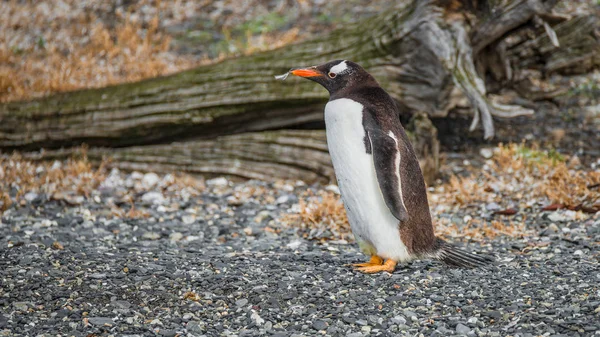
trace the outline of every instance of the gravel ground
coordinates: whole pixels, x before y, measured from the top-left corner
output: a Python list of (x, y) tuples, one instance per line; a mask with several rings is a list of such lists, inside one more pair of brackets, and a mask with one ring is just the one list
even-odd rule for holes
[[(311, 335), (360, 336), (422, 335), (427, 336), (465, 335), (470, 336), (577, 336), (600, 335), (600, 270), (599, 265), (600, 215), (574, 216), (572, 211), (541, 212), (524, 210), (525, 223), (536, 234), (521, 238), (499, 237), (489, 242), (468, 242), (469, 249), (496, 254), (499, 265), (483, 270), (450, 269), (435, 261), (419, 261), (401, 266), (392, 274), (365, 275), (353, 271), (347, 264), (364, 260), (355, 245), (342, 241), (306, 240), (299, 230), (282, 225), (281, 216), (297, 210), (299, 197), (309, 188), (300, 182), (275, 184), (254, 181), (237, 183), (221, 178), (206, 181), (207, 187), (198, 193), (188, 189), (174, 191), (163, 188), (171, 177), (113, 171), (97, 190), (88, 198), (69, 201), (51, 200), (43, 194), (31, 193), (25, 196), (26, 202), (14, 204), (1, 216), (0, 228), (0, 336), (259, 336), (307, 336)], [(143, 217), (113, 217), (114, 205), (135, 208)], [(124, 202), (122, 191), (134, 188), (138, 191), (131, 203)]]

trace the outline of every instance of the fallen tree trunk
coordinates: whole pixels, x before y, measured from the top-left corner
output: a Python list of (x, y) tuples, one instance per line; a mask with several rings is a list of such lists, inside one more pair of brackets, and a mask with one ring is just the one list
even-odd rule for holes
[[(183, 169), (205, 173), (225, 173), (239, 175), (242, 170), (249, 170), (244, 176), (266, 178), (280, 169), (266, 169), (267, 174), (252, 173), (251, 162), (246, 161), (244, 151), (222, 152), (221, 144), (238, 144), (241, 139), (265, 152), (270, 148), (261, 139), (269, 138), (270, 133), (259, 134), (255, 132), (301, 127), (322, 123), (322, 110), (327, 94), (320, 86), (297, 79), (277, 83), (272, 77), (294, 66), (305, 66), (336, 59), (351, 59), (363, 65), (402, 106), (405, 121), (416, 111), (430, 117), (445, 117), (452, 108), (469, 105), (473, 114), (472, 130), (481, 123), (486, 139), (494, 135), (492, 116), (509, 117), (534, 113), (519, 106), (499, 104), (487, 97), (485, 73), (496, 72), (495, 81), (511, 81), (520, 72), (544, 63), (548, 71), (558, 71), (570, 65), (581, 64), (584, 57), (593, 66), (597, 61), (598, 41), (593, 36), (597, 18), (590, 17), (584, 27), (575, 31), (571, 29), (554, 29), (546, 22), (555, 17), (551, 10), (555, 0), (514, 0), (501, 2), (468, 0), (415, 1), (399, 4), (394, 9), (352, 27), (339, 29), (319, 38), (271, 51), (225, 61), (165, 77), (104, 88), (61, 94), (38, 100), (0, 105), (0, 147), (3, 151), (49, 149), (89, 144), (91, 157), (112, 154), (128, 168)], [(414, 139), (426, 171), (437, 171), (439, 147), (432, 124), (412, 122), (408, 128)], [(306, 148), (289, 148), (291, 160), (277, 164), (291, 167), (287, 178), (307, 176), (317, 179), (329, 175), (322, 167), (296, 169), (305, 165)], [(540, 21), (544, 29), (532, 29), (535, 38), (517, 43), (507, 38), (533, 26)], [(221, 161), (227, 167), (237, 159), (242, 167), (228, 171), (210, 160)], [(303, 135), (308, 142), (322, 142), (322, 133), (307, 133)], [(211, 151), (223, 154), (222, 158), (204, 156)], [(267, 158), (259, 155), (253, 162), (272, 162)], [(562, 19), (556, 25), (567, 25), (574, 20)], [(124, 148), (119, 150), (93, 149), (96, 147)], [(193, 152), (194, 147), (213, 150)], [(582, 46), (574, 54), (572, 45)], [(546, 37), (554, 45), (549, 49)]]
[(208, 140), (194, 140), (165, 144), (116, 148), (74, 148), (44, 151), (24, 154), (24, 158), (32, 160), (58, 160), (85, 155), (90, 162), (98, 164), (107, 158), (111, 158), (110, 166), (129, 171), (157, 171), (161, 172), (184, 171), (192, 174), (213, 175), (229, 175), (249, 179), (269, 180), (286, 179), (300, 179), (313, 182), (318, 181), (326, 183), (334, 177), (327, 148), (325, 133), (320, 130), (280, 130), (224, 136)]

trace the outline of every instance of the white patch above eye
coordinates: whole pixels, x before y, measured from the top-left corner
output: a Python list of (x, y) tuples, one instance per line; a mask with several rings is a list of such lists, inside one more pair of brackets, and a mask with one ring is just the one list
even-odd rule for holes
[(334, 66), (330, 69), (330, 72), (337, 74), (338, 74), (344, 71), (349, 68), (348, 67), (346, 62), (345, 60)]

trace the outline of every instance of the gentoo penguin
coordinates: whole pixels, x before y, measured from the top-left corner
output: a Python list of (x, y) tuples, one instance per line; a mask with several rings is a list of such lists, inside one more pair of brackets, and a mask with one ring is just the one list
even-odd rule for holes
[(293, 69), (290, 73), (317, 82), (330, 92), (330, 98), (325, 108), (326, 133), (328, 146), (341, 194), (352, 230), (362, 252), (371, 257), (369, 262), (354, 264), (355, 268), (364, 273), (393, 272), (397, 263), (423, 258), (434, 258), (457, 267), (475, 267), (490, 264), (492, 259), (461, 251), (435, 236), (424, 181), (417, 158), (399, 119), (399, 109), (394, 100), (383, 90), (372, 76), (356, 63), (345, 60), (336, 60), (317, 66)]

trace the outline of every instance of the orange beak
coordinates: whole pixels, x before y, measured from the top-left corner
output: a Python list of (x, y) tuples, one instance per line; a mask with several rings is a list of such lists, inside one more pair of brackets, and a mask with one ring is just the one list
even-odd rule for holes
[(303, 69), (296, 69), (292, 71), (291, 70), (291, 74), (302, 77), (312, 77), (321, 76), (323, 75), (319, 72), (313, 69), (307, 68)]

